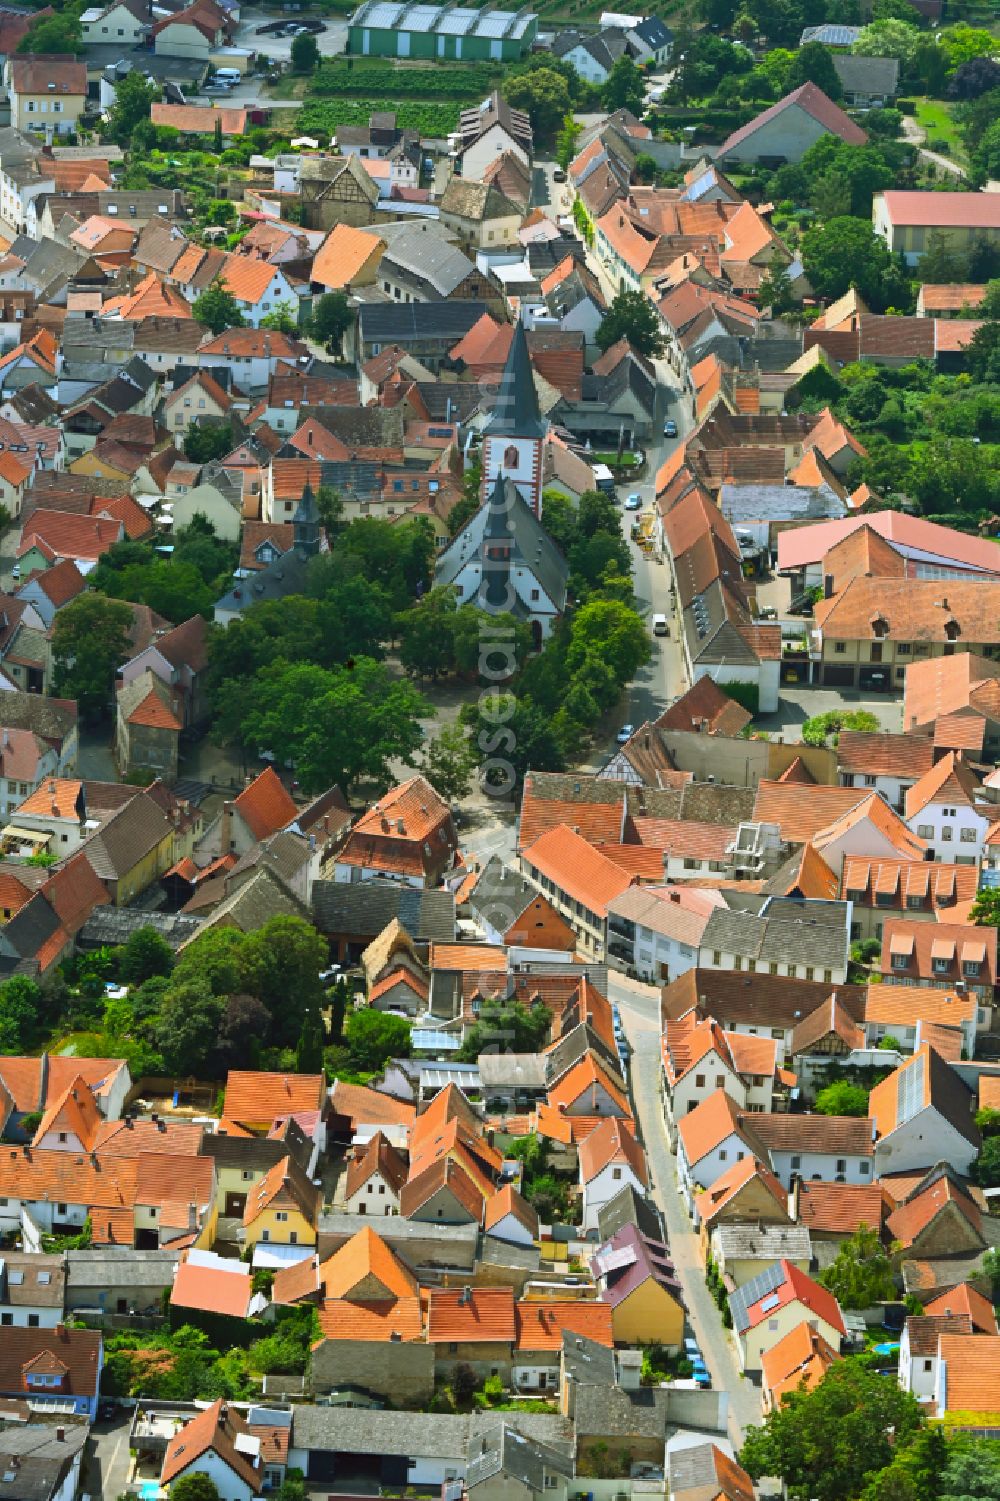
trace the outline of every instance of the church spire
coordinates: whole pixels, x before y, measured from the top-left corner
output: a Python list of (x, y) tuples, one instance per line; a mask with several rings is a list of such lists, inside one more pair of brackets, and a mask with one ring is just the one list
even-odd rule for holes
[(523, 324), (519, 319), (514, 328), (514, 332), (492, 416), (484, 432), (492, 436), (513, 436), (527, 438), (543, 438), (547, 428), (541, 416)]

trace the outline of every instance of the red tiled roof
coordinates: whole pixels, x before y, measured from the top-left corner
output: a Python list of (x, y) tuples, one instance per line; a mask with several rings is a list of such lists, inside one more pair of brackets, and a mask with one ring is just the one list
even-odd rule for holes
[(298, 807), (272, 767), (268, 766), (233, 802), (233, 811), (239, 814), (255, 838), (260, 841), (286, 827), (298, 814)]

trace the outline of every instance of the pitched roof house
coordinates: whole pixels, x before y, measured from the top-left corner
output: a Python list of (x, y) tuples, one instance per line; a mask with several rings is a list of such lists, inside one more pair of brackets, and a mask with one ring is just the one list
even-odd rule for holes
[(934, 1048), (926, 1044), (870, 1092), (869, 1113), (875, 1145), (875, 1164), (879, 1175), (929, 1169), (942, 1159), (952, 1164), (957, 1172), (966, 1174), (980, 1147), (980, 1134), (973, 1117), (975, 1097), (949, 1063), (945, 1062)]
[(858, 126), (812, 82), (806, 82), (732, 133), (719, 148), (716, 158), (721, 165), (755, 161), (772, 163), (799, 162), (809, 147), (825, 135), (832, 135), (851, 145), (865, 145), (867, 134)]
[(729, 1301), (741, 1370), (749, 1372), (763, 1370), (763, 1356), (803, 1322), (807, 1322), (835, 1352), (839, 1352), (846, 1328), (837, 1299), (789, 1260), (776, 1263), (730, 1295)]

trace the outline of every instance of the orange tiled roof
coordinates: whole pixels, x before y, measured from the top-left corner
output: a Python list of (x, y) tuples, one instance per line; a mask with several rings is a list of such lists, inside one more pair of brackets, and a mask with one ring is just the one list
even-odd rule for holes
[(563, 1330), (592, 1340), (609, 1348), (613, 1346), (612, 1310), (608, 1304), (594, 1301), (559, 1302), (521, 1301), (516, 1304), (516, 1343), (518, 1350), (561, 1350)]
[(230, 1070), (225, 1091), (225, 1115), (242, 1124), (271, 1124), (274, 1119), (298, 1112), (322, 1109), (326, 1101), (326, 1085), (323, 1075), (306, 1075)]
[(513, 1343), (516, 1337), (514, 1294), (511, 1288), (474, 1287), (469, 1291), (434, 1288), (430, 1289), (427, 1336), (430, 1343), (465, 1342), (492, 1342)]
[(582, 1101), (589, 1099), (596, 1106), (597, 1091), (602, 1090), (607, 1094), (620, 1115), (630, 1119), (632, 1114), (625, 1091), (593, 1052), (588, 1051), (567, 1073), (562, 1076), (548, 1093), (549, 1104), (569, 1112)]
[(618, 1161), (628, 1164), (638, 1181), (644, 1185), (648, 1184), (648, 1174), (645, 1153), (628, 1123), (615, 1117), (603, 1119), (593, 1128), (579, 1147), (579, 1158), (583, 1183), (591, 1182), (611, 1162)]
[(369, 1301), (416, 1297), (417, 1281), (400, 1259), (372, 1228), (366, 1227), (353, 1236), (319, 1268), (320, 1280), (327, 1300), (349, 1300), (352, 1296)]
[(416, 1295), (387, 1302), (370, 1303), (331, 1299), (324, 1302), (317, 1313), (324, 1338), (337, 1341), (376, 1342), (402, 1341), (409, 1343), (421, 1342), (423, 1331), (420, 1301)]
[(973, 1327), (979, 1332), (994, 1335), (998, 1333), (997, 1317), (994, 1308), (987, 1298), (968, 1283), (962, 1282), (925, 1305), (924, 1314), (930, 1316), (966, 1314), (970, 1317)]
[(761, 1361), (763, 1381), (775, 1406), (780, 1405), (790, 1393), (801, 1389), (812, 1390), (821, 1382), (829, 1369), (840, 1357), (837, 1351), (804, 1319), (769, 1349), (763, 1352)]
[(269, 765), (233, 802), (233, 809), (244, 821), (258, 842), (284, 828), (297, 817), (299, 809), (273, 768)]

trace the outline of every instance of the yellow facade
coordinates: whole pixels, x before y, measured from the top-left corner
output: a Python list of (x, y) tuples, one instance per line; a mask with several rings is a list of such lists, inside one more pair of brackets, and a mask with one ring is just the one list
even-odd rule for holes
[(111, 479), (128, 483), (131, 477), (127, 471), (118, 468), (105, 460), (96, 458), (93, 450), (89, 450), (80, 456), (69, 465), (69, 473), (84, 475), (104, 479)]
[(125, 906), (168, 870), (182, 852), (176, 850), (174, 831), (170, 830), (162, 840), (114, 883), (114, 905)]
[(59, 134), (65, 134), (75, 130), (85, 107), (85, 95), (61, 94), (55, 97), (48, 94), (16, 94), (11, 90), (11, 125), (22, 131), (45, 132), (48, 128)]
[(245, 1243), (248, 1248), (253, 1248), (260, 1242), (314, 1246), (317, 1239), (316, 1229), (299, 1210), (289, 1206), (281, 1207), (276, 1204), (264, 1209), (252, 1222), (244, 1227)]
[(684, 1311), (680, 1303), (650, 1277), (612, 1310), (612, 1325), (615, 1344), (632, 1345), (654, 1342), (670, 1347), (678, 1347), (683, 1343)]

